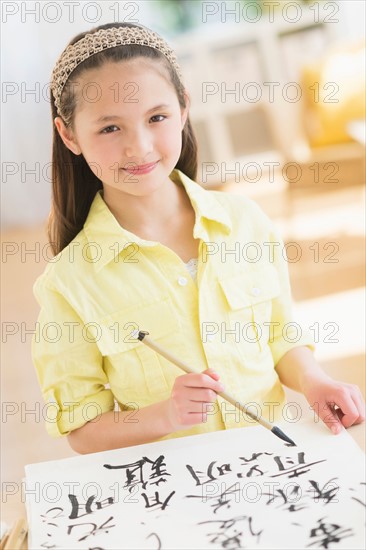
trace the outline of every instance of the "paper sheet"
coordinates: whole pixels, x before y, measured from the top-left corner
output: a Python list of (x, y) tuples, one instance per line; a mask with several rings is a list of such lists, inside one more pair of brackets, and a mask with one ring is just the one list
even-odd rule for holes
[(161, 550), (265, 548), (269, 549), (306, 548), (352, 549), (365, 548), (365, 456), (345, 430), (338, 436), (333, 436), (321, 422), (306, 421), (283, 425), (283, 429), (298, 445), (292, 448), (261, 426), (236, 429), (164, 441), (117, 450), (26, 466), (27, 508), (30, 528), (29, 549), (51, 548), (101, 550), (122, 549), (138, 549)]

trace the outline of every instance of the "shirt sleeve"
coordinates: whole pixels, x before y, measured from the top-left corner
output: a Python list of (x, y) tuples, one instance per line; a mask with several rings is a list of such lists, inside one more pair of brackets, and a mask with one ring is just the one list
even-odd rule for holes
[(42, 394), (46, 403), (43, 409), (43, 415), (48, 433), (54, 437), (66, 435), (89, 421), (97, 421), (101, 414), (114, 409), (114, 395), (105, 386), (109, 382), (103, 368), (103, 358), (97, 345), (97, 331), (92, 332), (81, 320), (75, 311), (61, 294), (45, 285), (42, 276), (36, 282), (33, 288), (34, 293), (41, 307), (32, 341), (32, 358), (37, 374)]
[(276, 269), (278, 275), (280, 290), (279, 295), (272, 300), (272, 313), (269, 343), (275, 366), (280, 360), (290, 349), (301, 346), (308, 346), (313, 352), (315, 349), (314, 340), (309, 328), (302, 326), (294, 319), (292, 303), (292, 298), (288, 267), (288, 263), (285, 245), (279, 233), (271, 223), (270, 251), (270, 259)]

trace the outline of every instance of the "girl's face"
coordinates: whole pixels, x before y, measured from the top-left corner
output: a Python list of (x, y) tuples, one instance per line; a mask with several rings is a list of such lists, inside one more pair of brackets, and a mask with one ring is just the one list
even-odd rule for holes
[(143, 58), (139, 58), (128, 62), (106, 63), (102, 67), (85, 72), (75, 86), (78, 99), (74, 120), (73, 129), (65, 127), (60, 116), (55, 119), (56, 126), (66, 146), (76, 154), (82, 154), (93, 172), (103, 183), (104, 189), (115, 190), (138, 196), (146, 195), (167, 181), (180, 156), (182, 143), (182, 130), (188, 115), (188, 107), (184, 110), (180, 107), (174, 87), (169, 81), (164, 69), (160, 64)]

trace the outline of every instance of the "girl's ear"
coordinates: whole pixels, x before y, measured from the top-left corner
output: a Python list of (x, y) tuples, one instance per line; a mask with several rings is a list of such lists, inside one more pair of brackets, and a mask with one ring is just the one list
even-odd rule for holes
[(81, 155), (81, 150), (73, 133), (71, 129), (66, 127), (61, 117), (57, 117), (54, 119), (54, 123), (61, 138), (66, 147), (70, 149), (75, 155)]

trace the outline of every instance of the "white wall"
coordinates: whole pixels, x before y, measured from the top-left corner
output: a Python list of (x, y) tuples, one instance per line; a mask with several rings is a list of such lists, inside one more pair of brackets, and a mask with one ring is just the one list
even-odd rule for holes
[(343, 32), (345, 39), (351, 39), (355, 40), (360, 39), (360, 40), (365, 39), (366, 19), (366, 2), (363, 0), (341, 0), (338, 2), (339, 8), (339, 14), (336, 15), (339, 19), (339, 23), (343, 28)]

